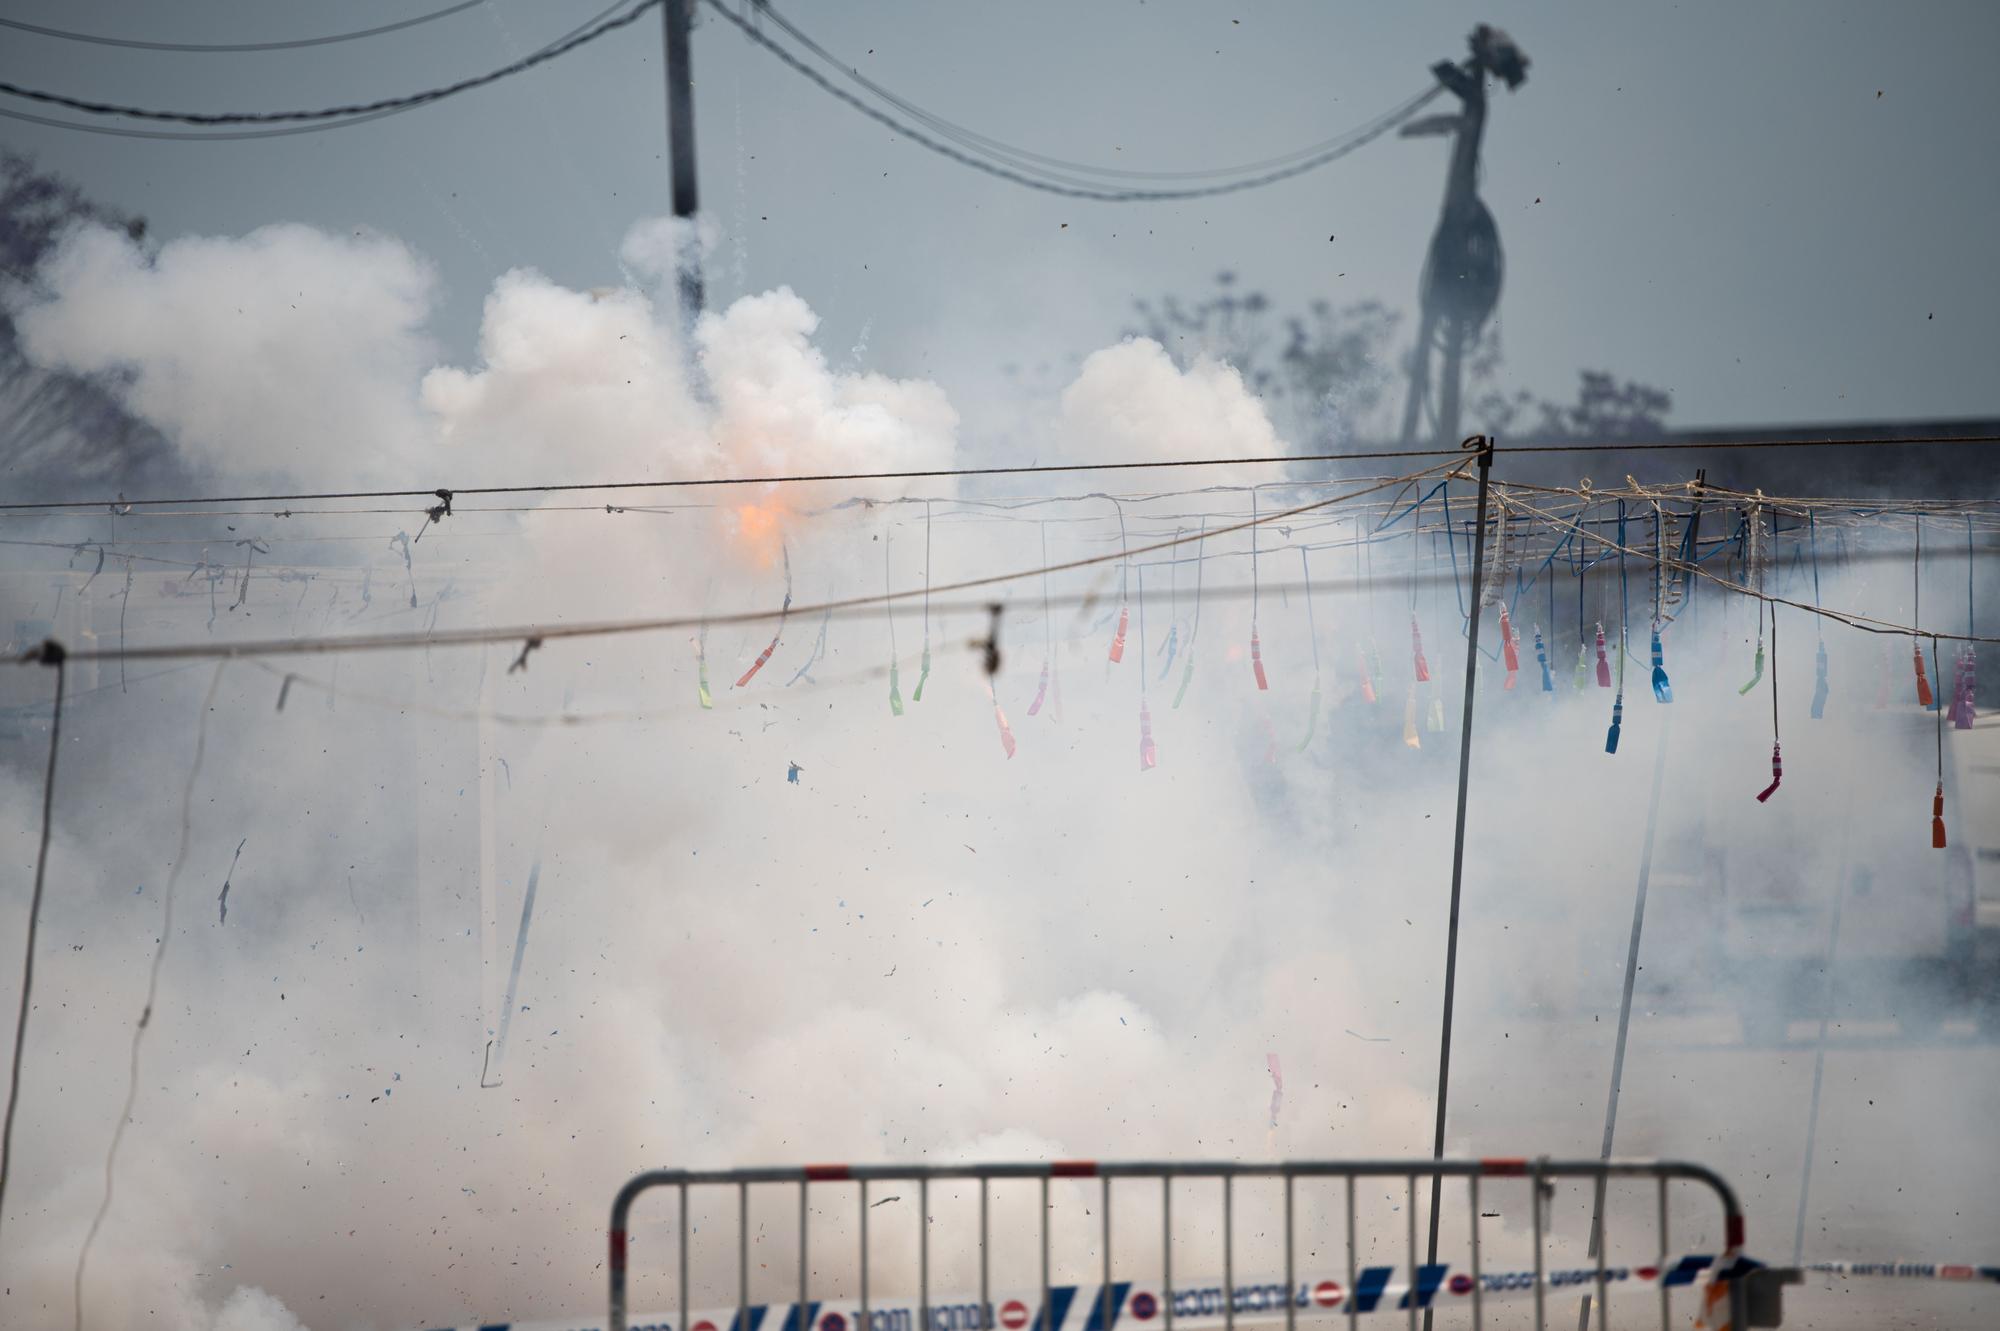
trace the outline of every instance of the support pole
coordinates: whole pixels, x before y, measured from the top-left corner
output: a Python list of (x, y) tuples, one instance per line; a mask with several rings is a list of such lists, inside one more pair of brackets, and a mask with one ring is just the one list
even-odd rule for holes
[[(1488, 437), (1476, 434), (1463, 442), (1462, 449), (1477, 450), (1479, 473), (1466, 660), (1445, 973), (1433, 1159), (1442, 1159), (1444, 1148), (1462, 880), (1473, 714), (1477, 676), (1480, 608), (1485, 552), (1485, 531), (1494, 445)], [(1435, 1265), (1438, 1243), (1442, 1174), (1433, 1174), (1426, 1264)], [(1425, 1331), (1430, 1331), (1431, 1309), (1425, 1307)]]
[[(1655, 842), (1672, 716), (1670, 711), (1664, 715), (1656, 756), (1630, 933), (1600, 1158), (1608, 1162), (1612, 1152), (1632, 1005)], [(1588, 1250), (1589, 1259), (1596, 1259), (1602, 1247), (1603, 1213), (1606, 1197), (1606, 1175), (1597, 1178)], [(1579, 1331), (1587, 1331), (1591, 1310), (1591, 1295), (1586, 1292), (1581, 1301)]]
[(704, 287), (698, 246), (692, 229), (698, 206), (689, 37), (693, 9), (698, 0), (665, 0), (662, 5), (666, 78), (667, 125), (671, 164), (671, 200), (673, 216), (688, 223), (684, 252), (677, 256), (678, 290), (683, 321), (691, 328), (704, 307)]

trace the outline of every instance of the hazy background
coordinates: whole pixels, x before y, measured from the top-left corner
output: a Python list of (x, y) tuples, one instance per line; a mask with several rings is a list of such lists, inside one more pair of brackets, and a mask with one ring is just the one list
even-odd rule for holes
[[(1158, 653), (1169, 626), (1193, 634), (1188, 573), (1147, 570), (1141, 648), (1138, 583), (1110, 566), (1061, 578), (1047, 619), (1032, 581), (1008, 588), (998, 694), (1019, 744), (1006, 758), (978, 662), (983, 613), (935, 614), (933, 677), (917, 703), (922, 609), (894, 612), (903, 717), (888, 710), (889, 624), (838, 618), (811, 681), (789, 687), (819, 628), (798, 615), (752, 685), (728, 687), (771, 638), (765, 625), (548, 645), (511, 673), (520, 644), (258, 665), (76, 669), (4, 1252), (9, 1325), (69, 1326), (74, 1260), (100, 1191), (170, 872), (179, 895), (109, 1219), (90, 1260), (86, 1324), (217, 1331), (404, 1326), (594, 1313), (610, 1193), (642, 1167), (844, 1158), (1361, 1155), (1428, 1151), (1462, 650), (1448, 582), (1416, 597), (1446, 725), (1408, 748), (1407, 543), (1377, 548), (1381, 579), (1357, 594), (1352, 545), (1315, 553), (1312, 631), (1290, 542), (1351, 540), (1352, 528), (1304, 522), (1262, 546), (1257, 627), (1273, 690), (1251, 684), (1245, 541), (1213, 547), (1193, 685), (1178, 711)], [(76, 231), (6, 293), (31, 364), (89, 377), (163, 439), (180, 468), (238, 486), (693, 475), (1297, 451), (1233, 369), (1121, 338), (1134, 297), (1204, 292), (1222, 268), (1286, 301), (1377, 299), (1407, 312), (1443, 171), (1438, 143), (1385, 141), (1302, 181), (1214, 204), (1114, 208), (1033, 198), (885, 140), (710, 21), (695, 34), (704, 195), (716, 226), (696, 388), (670, 306), (656, 27), (651, 19), (537, 75), (369, 127), (261, 144), (126, 143), (7, 124), (5, 137), (150, 232)], [(1558, 399), (1593, 365), (1669, 387), (1682, 423), (1990, 413), (1991, 306), (1985, 8), (1671, 13), (1221, 10), (1152, 4), (1088, 9), (794, 8), (790, 16), (916, 101), (1031, 147), (1160, 167), (1264, 156), (1360, 122), (1422, 87), (1477, 17), (1506, 25), (1536, 61), (1525, 89), (1494, 100), (1485, 188), (1512, 261), (1501, 311), (1506, 381)], [(723, 611), (775, 602), (787, 553), (799, 602), (1040, 564), (1118, 549), (1117, 515), (1103, 499), (997, 513), (947, 486), (704, 493), (608, 514), (593, 496), (452, 516), (403, 553), (422, 511), (35, 520), (10, 535), (111, 551), (8, 547), (7, 620), (30, 633), (138, 644)], [(1648, 782), (1665, 719), (1634, 666), (1620, 754), (1604, 755), (1605, 692), (1567, 692), (1577, 639), (1567, 576), (1550, 629), (1558, 695), (1482, 676), (1450, 1151), (1595, 1152)], [(1902, 646), (1829, 631), (1835, 701), (1811, 723), (1812, 630), (1789, 614), (1779, 657), (1788, 781), (1767, 807), (1769, 694), (1744, 695), (1756, 614), (1708, 595), (1668, 640), (1676, 691), (1668, 846), (1723, 844), (1827, 910), (1862, 867), (1924, 899), (1931, 775)], [(1933, 1033), (1902, 986), (1856, 970), (1828, 1059), (1807, 1257), (1981, 1260), (2000, 1224), (1986, 1120), (1996, 1054), (1960, 1010)], [(1688, 905), (1686, 857), (1664, 854), (1644, 966), (1694, 982), (1641, 988), (1618, 1147), (1712, 1161), (1745, 1191), (1755, 1252), (1788, 1258), (1814, 1058), (1806, 1039), (1746, 1040), (1739, 993), (1704, 978), (1716, 925)], [(259, 107), (384, 95), (505, 62), (589, 13), (502, 4), (377, 43), (300, 56), (170, 56), (7, 42), (14, 79), (156, 105)], [(145, 9), (13, 7), (27, 20), (196, 41), (324, 31), (318, 10)], [(10, 676), (8, 941), (25, 908), (44, 740), (44, 674)], [(1142, 492), (1264, 478), (1242, 468), (1122, 488), (1131, 543), (1248, 515), (1243, 491), (1142, 501)], [(1872, 537), (1891, 560), (1827, 576), (1827, 602), (1905, 619), (1907, 524)], [(499, 1088), (482, 1089), (530, 866), (543, 866)], [(642, 1307), (669, 1304), (667, 1226), (656, 1211), (634, 1238)], [(1090, 1269), (1088, 1196), (1063, 1195), (1067, 1269)], [(760, 1297), (789, 1287), (787, 1240), (774, 1235), (755, 1276)], [(1407, 1217), (1386, 1197), (1364, 1220), (1388, 1261)], [(1928, 611), (1964, 595), (1955, 554), (1928, 569)], [(1488, 1242), (1525, 1260), (1526, 1214), (1509, 1203)], [(1902, 1293), (1818, 1304), (1876, 1326)], [(1026, 717), (1045, 658), (1060, 670), (1062, 706)], [(1580, 1254), (1588, 1210), (1566, 1193), (1555, 1239)], [(1714, 1245), (1715, 1217), (1688, 1205), (1676, 1246)], [(1135, 610), (1125, 664), (1105, 661), (1116, 607)], [(1358, 659), (1385, 661), (1382, 701), (1360, 698)], [(1325, 713), (1304, 742), (1317, 638)], [(1287, 1073), (1279, 1124), (1269, 1123), (1269, 1052)], [(1137, 771), (1142, 696), (1161, 766)], [(977, 497), (1075, 495), (1084, 480)], [(694, 703), (700, 649), (717, 707)], [(726, 1252), (697, 1267), (726, 1292)], [(1600, 572), (1589, 618), (1615, 605)]]

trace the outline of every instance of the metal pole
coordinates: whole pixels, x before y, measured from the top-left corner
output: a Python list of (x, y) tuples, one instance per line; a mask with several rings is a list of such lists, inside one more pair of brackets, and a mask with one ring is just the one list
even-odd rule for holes
[(691, 227), (698, 208), (689, 36), (693, 10), (698, 0), (665, 0), (662, 4), (666, 77), (667, 126), (671, 163), (671, 203), (674, 217), (689, 222), (685, 252), (677, 258), (678, 285), (682, 317), (690, 327), (704, 307), (704, 292), (699, 252)]
[[(1663, 721), (1652, 778), (1646, 826), (1631, 925), (1600, 1157), (1604, 1161), (1611, 1159), (1636, 976), (1664, 776), (1672, 716), (1670, 711)], [(1600, 1260), (1607, 1178), (1601, 1175), (1596, 1182), (1593, 1214), (1588, 1246), (1589, 1257)], [(1581, 1301), (1579, 1331), (1587, 1331), (1591, 1311), (1591, 1295), (1585, 1294)]]
[[(1451, 884), (1433, 1159), (1442, 1159), (1445, 1136), (1457, 950), (1463, 868), (1471, 738), (1477, 675), (1480, 613), (1490, 475), (1494, 448), (1492, 441), (1484, 435), (1468, 438), (1460, 447), (1477, 450), (1479, 471), (1466, 662)], [(1435, 1265), (1438, 1242), (1442, 1175), (1432, 1175), (1427, 1262)], [(1424, 1321), (1425, 1331), (1429, 1331), (1432, 1311), (1426, 1307)]]

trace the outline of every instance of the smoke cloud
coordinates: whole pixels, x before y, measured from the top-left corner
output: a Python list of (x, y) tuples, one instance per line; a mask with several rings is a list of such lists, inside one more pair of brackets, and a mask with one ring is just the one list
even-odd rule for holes
[[(1125, 660), (1108, 661), (1117, 564), (1061, 576), (1046, 615), (1035, 579), (1003, 588), (995, 695), (1020, 745), (1003, 750), (982, 664), (991, 615), (958, 596), (828, 620), (794, 612), (768, 667), (737, 689), (773, 626), (254, 664), (75, 667), (1, 1274), (8, 1326), (68, 1327), (76, 1253), (95, 1209), (155, 943), (168, 946), (110, 1212), (84, 1280), (89, 1326), (378, 1328), (591, 1313), (601, 1305), (604, 1213), (618, 1184), (646, 1166), (1015, 1157), (1345, 1157), (1429, 1152), (1463, 651), (1448, 560), (1352, 543), (1361, 527), (1340, 521), (1262, 534), (1254, 601), (1248, 536), (1204, 546), (1198, 633), (1192, 561), (1134, 560)], [(1637, 642), (1620, 754), (1602, 752), (1611, 694), (1568, 684), (1579, 636), (1566, 576), (1559, 620), (1530, 588), (1514, 611), (1525, 637), (1545, 617), (1560, 692), (1481, 664), (1449, 1152), (1595, 1154), (1654, 746), (1675, 725), (1618, 1149), (1708, 1159), (1745, 1187), (1758, 1239), (1788, 1229), (1811, 1056), (1789, 1034), (1745, 1042), (1741, 1012), (1770, 999), (1726, 967), (1744, 920), (1702, 893), (1698, 849), (1781, 859), (1793, 938), (1812, 937), (1858, 880), (1927, 874), (1925, 716), (1872, 707), (1877, 644), (1830, 637), (1841, 704), (1820, 727), (1794, 719), (1814, 670), (1805, 617), (1785, 617), (1786, 787), (1766, 806), (1768, 695), (1737, 695), (1756, 620), (1706, 590), (1671, 631), (1672, 712), (1644, 696)], [(471, 366), (439, 365), (424, 332), (431, 289), (424, 262), (391, 240), (282, 227), (143, 250), (108, 232), (78, 231), (21, 301), (25, 345), (43, 363), (101, 375), (205, 470), (235, 480), (630, 479), (937, 468), (957, 460), (960, 418), (938, 385), (831, 367), (807, 302), (785, 288), (740, 299), (681, 336), (670, 293), (677, 232), (643, 223), (622, 249), (629, 282), (582, 292), (521, 269), (495, 280)], [(9, 584), (15, 619), (137, 643), (775, 609), (789, 576), (798, 604), (959, 580), (1120, 549), (1104, 503), (1003, 507), (1046, 490), (817, 486), (619, 493), (460, 501), (453, 515), (230, 516), (231, 530), (163, 524), (191, 568), (138, 565), (130, 595), (53, 555)], [(1942, 1078), (1950, 1038), (1909, 1052), (1837, 1054), (1821, 1136), (1827, 1242), (1965, 1250), (1996, 1228), (1991, 1170), (1907, 1139), (1974, 1141), (1974, 1098), (1925, 1097), (1895, 1058)], [(1048, 409), (1071, 457), (1277, 456), (1285, 447), (1234, 369), (1209, 361), (1182, 370), (1143, 338), (1096, 351)], [(1919, 940), (1842, 989), (1845, 1017), (1892, 1043), (1916, 1028), (1902, 965), (1932, 955)], [(10, 748), (3, 830), (13, 864), (32, 864), (39, 727)], [(644, 1210), (633, 1238), (639, 1307), (671, 1306), (671, 1212)], [(1092, 1193), (1057, 1192), (1058, 1276), (1094, 1271)], [(695, 1270), (709, 1302), (733, 1302), (732, 1212), (705, 1212)], [(785, 1200), (760, 1207), (753, 1297), (789, 1289)], [(850, 1222), (815, 1217), (816, 1280), (852, 1288)], [(1132, 498), (1132, 545), (1195, 525), (1193, 500)], [(1401, 1260), (1402, 1196), (1364, 1199), (1368, 1255)], [(909, 1198), (880, 1215), (884, 1296), (921, 1223)], [(503, 1058), (494, 1049), (529, 873), (542, 867)], [(1007, 1269), (1033, 1270), (1031, 1202), (998, 1207)], [(1566, 1191), (1552, 1223), (1560, 1250), (1581, 1254), (1589, 1199)], [(1888, 604), (1861, 564), (1826, 578), (1828, 602)], [(1677, 1245), (1716, 1244), (1718, 1217), (1691, 1199), (1675, 1210)], [(1483, 1238), (1526, 1258), (1526, 1206), (1512, 1197)], [(1613, 1243), (1650, 1254), (1644, 1197), (1614, 1210)], [(1162, 663), (1169, 632), (1197, 663), (1183, 703)], [(1404, 651), (1414, 610), (1437, 678), (1418, 687)], [(1215, 1238), (1213, 1198), (1176, 1205), (1189, 1240)], [(1589, 581), (1590, 618), (1618, 619), (1615, 581)], [(1316, 1245), (1341, 1232), (1331, 1196), (1304, 1221)], [(1244, 1200), (1237, 1224), (1269, 1238), (1269, 1197)], [(947, 1243), (936, 1277), (963, 1289), (971, 1267)], [(1139, 771), (1140, 708), (1158, 740), (1159, 767)], [(1278, 1124), (1269, 1122), (1271, 1052), (1288, 1074)], [(1061, 691), (1028, 717), (1045, 654)], [(1272, 687), (1256, 688), (1247, 649), (1254, 623)], [(214, 901), (241, 840), (225, 923)], [(170, 864), (189, 795), (189, 861)], [(1380, 658), (1379, 702), (1364, 699), (1361, 671)], [(3, 908), (25, 910), (25, 870)]]

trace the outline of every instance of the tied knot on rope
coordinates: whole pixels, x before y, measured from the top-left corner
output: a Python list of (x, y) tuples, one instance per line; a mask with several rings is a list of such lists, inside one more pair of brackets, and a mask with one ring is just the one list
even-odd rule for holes
[(452, 515), (453, 492), (446, 488), (439, 488), (433, 491), (441, 502), (426, 509), (426, 521), (414, 540), (419, 541), (430, 526), (439, 523), (444, 518)]
[(54, 638), (49, 638), (29, 649), (19, 658), (22, 664), (39, 664), (47, 666), (60, 666), (66, 661), (68, 653), (66, 648)]
[(508, 668), (508, 675), (527, 668), (529, 655), (543, 646), (543, 639), (539, 636), (534, 636), (526, 639), (519, 654)]
[(984, 673), (990, 679), (999, 673), (1002, 657), (999, 646), (1000, 621), (1004, 606), (998, 602), (988, 603), (989, 625), (988, 635), (982, 640), (976, 641), (975, 646), (981, 650)]

